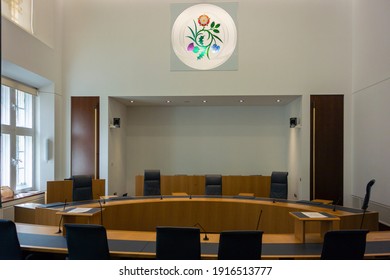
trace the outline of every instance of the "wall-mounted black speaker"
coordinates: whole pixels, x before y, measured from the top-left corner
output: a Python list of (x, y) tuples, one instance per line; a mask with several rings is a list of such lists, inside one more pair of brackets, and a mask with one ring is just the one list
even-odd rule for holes
[(113, 124), (115, 128), (120, 128), (120, 118), (113, 118)]
[(297, 124), (297, 118), (290, 118), (290, 128), (294, 128)]

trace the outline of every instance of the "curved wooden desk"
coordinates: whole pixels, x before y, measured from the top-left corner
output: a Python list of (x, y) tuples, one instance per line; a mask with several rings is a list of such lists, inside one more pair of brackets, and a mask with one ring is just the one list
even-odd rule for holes
[[(103, 223), (106, 228), (116, 230), (151, 231), (155, 231), (156, 226), (193, 226), (198, 223), (208, 232), (220, 232), (224, 230), (251, 230), (256, 229), (259, 217), (261, 212), (261, 219), (258, 228), (266, 233), (294, 233), (294, 221), (289, 212), (326, 212), (340, 218), (340, 229), (346, 229), (359, 228), (363, 214), (362, 210), (338, 206), (335, 212), (332, 206), (284, 200), (275, 201), (264, 198), (235, 197), (189, 196), (163, 196), (161, 197), (139, 197), (111, 198), (101, 203), (104, 208)], [(62, 203), (54, 207), (36, 207), (36, 224), (51, 225), (59, 225), (59, 216), (55, 214), (64, 207)], [(373, 231), (378, 230), (378, 212), (366, 212), (363, 227)], [(91, 207), (96, 208), (100, 207), (97, 200), (73, 205), (73, 207)], [(306, 232), (319, 232), (320, 228), (319, 222), (312, 222), (306, 227)]]

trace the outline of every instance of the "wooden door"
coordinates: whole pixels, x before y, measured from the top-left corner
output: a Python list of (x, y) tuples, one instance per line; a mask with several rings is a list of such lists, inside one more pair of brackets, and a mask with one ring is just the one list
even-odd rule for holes
[(90, 175), (97, 180), (99, 177), (99, 97), (71, 97), (71, 175)]
[(311, 178), (310, 199), (322, 199), (333, 200), (334, 203), (341, 205), (343, 204), (343, 147), (344, 140), (343, 136), (344, 132), (343, 126), (344, 120), (344, 102), (343, 95), (311, 95)]

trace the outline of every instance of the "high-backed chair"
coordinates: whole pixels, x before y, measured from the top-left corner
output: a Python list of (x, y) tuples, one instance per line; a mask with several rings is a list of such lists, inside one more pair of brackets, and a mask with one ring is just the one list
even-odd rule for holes
[(17, 234), (16, 227), (14, 222), (10, 220), (0, 219), (0, 260), (18, 260), (23, 259), (23, 256), (19, 241)]
[(366, 243), (366, 236), (369, 230), (340, 230), (336, 231), (329, 231), (325, 233), (323, 246), (321, 255), (321, 259), (328, 260), (360, 260), (364, 258)]
[(208, 195), (222, 195), (222, 176), (220, 175), (205, 175), (205, 194)]
[(73, 201), (93, 200), (92, 185), (92, 177), (87, 175), (74, 175), (76, 176), (72, 176), (73, 186), (73, 193), (72, 197)]
[(288, 172), (284, 172), (274, 171), (271, 175), (270, 197), (270, 198), (281, 199), (287, 199), (288, 193), (288, 182), (287, 178), (288, 176)]
[(110, 259), (108, 243), (107, 237), (106, 230), (103, 226), (99, 225), (89, 224), (65, 224), (66, 234), (66, 238), (68, 250), (68, 258), (71, 260), (106, 260)]
[(145, 170), (144, 173), (144, 196), (161, 195), (160, 184), (160, 170)]
[(156, 227), (156, 259), (163, 260), (196, 260), (200, 259), (201, 255), (200, 234), (199, 228), (191, 227)]
[(262, 248), (262, 241), (263, 231), (253, 230), (254, 231), (237, 230), (232, 231), (221, 231), (220, 236), (218, 251), (218, 259), (223, 260), (258, 260), (261, 258)]

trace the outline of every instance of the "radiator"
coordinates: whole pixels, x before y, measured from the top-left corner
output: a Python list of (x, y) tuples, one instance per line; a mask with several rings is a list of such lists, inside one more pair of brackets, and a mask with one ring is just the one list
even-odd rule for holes
[[(376, 201), (369, 201), (369, 205), (367, 211), (375, 211), (379, 213), (379, 222), (385, 225), (390, 226), (390, 206), (375, 202)], [(354, 208), (361, 208), (364, 198), (352, 195), (352, 203)]]

